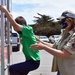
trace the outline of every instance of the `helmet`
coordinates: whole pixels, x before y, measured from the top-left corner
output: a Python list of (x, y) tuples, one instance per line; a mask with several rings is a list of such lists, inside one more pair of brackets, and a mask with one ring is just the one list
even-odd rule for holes
[(64, 11), (60, 17), (58, 18), (57, 19), (57, 20), (61, 20), (65, 18), (75, 18), (75, 14), (73, 12), (69, 11)]

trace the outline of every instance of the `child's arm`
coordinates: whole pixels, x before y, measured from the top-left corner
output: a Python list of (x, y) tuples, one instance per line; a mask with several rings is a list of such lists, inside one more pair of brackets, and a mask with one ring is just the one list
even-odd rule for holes
[(5, 6), (0, 5), (0, 10), (5, 13), (6, 16), (9, 21), (13, 27), (15, 31), (21, 31), (21, 26), (17, 23), (16, 22), (13, 18), (10, 13), (5, 7)]

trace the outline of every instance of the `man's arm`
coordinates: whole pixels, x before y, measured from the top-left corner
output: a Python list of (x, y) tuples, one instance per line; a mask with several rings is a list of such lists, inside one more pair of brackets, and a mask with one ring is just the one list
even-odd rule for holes
[(41, 41), (40, 39), (35, 36), (35, 37), (37, 41), (42, 43), (50, 47), (53, 47), (54, 44), (49, 43)]

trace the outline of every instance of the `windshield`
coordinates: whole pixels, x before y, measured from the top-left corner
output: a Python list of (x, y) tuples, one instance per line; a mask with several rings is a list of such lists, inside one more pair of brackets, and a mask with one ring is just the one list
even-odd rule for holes
[(40, 39), (44, 39), (48, 37), (45, 36), (40, 36)]
[(54, 35), (54, 38), (59, 38), (59, 35)]

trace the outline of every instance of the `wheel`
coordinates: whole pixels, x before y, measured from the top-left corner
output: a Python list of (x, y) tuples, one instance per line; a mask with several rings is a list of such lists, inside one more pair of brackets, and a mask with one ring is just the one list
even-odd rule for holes
[(18, 52), (19, 50), (20, 52), (20, 44), (16, 46), (18, 47), (16, 48)]
[(20, 51), (20, 44), (16, 46), (13, 46), (12, 48), (12, 52), (15, 52)]

